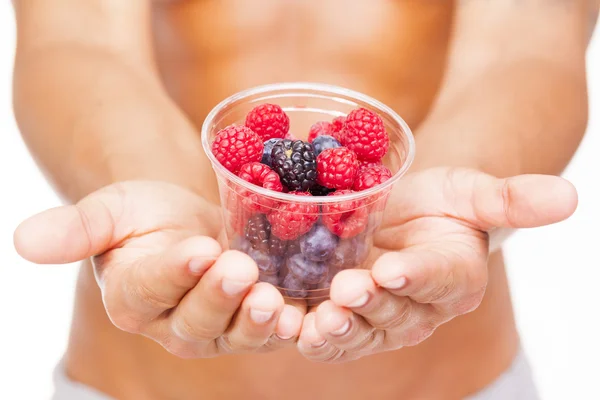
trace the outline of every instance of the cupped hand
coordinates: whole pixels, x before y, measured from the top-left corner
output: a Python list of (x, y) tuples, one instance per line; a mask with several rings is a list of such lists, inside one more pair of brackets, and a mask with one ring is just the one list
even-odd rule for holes
[(132, 181), (111, 185), (91, 194), (76, 204), (49, 210), (28, 219), (17, 228), (14, 239), (17, 251), (25, 258), (36, 263), (68, 263), (92, 257), (94, 269), (108, 316), (118, 328), (150, 337), (178, 356), (189, 358), (210, 357), (226, 353), (270, 350), (294, 343), (300, 331), (304, 310), (284, 303), (283, 296), (268, 283), (257, 283), (258, 271), (255, 263), (246, 255), (235, 251), (223, 252), (217, 240), (221, 232), (219, 209), (195, 194), (178, 186), (157, 182)]
[(480, 172), (464, 169), (440, 168), (410, 174), (396, 185), (389, 200), (381, 229), (376, 235), (372, 267), (367, 270), (345, 270), (336, 275), (331, 286), (331, 298), (306, 315), (297, 347), (308, 359), (323, 362), (341, 362), (420, 343), (432, 334), (437, 327), (455, 317), (476, 310), (484, 295), (488, 279), (487, 268), (491, 233), (498, 228), (522, 228), (542, 226), (564, 220), (574, 212), (577, 202), (576, 191), (570, 183), (556, 176), (526, 175), (501, 180)]

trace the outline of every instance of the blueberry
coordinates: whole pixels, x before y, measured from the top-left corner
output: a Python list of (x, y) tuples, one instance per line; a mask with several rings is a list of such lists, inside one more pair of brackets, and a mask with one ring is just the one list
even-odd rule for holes
[(289, 297), (296, 298), (304, 298), (308, 296), (308, 290), (312, 290), (317, 286), (310, 284), (304, 283), (301, 279), (296, 276), (288, 273), (281, 284), (284, 289), (284, 293)]
[(302, 254), (310, 261), (320, 262), (325, 261), (331, 257), (337, 246), (339, 238), (329, 231), (324, 225), (316, 224), (311, 230), (300, 239), (300, 246)]
[(333, 137), (329, 135), (322, 135), (317, 137), (313, 140), (312, 144), (314, 148), (315, 154), (317, 156), (323, 151), (330, 148), (336, 148), (341, 147), (341, 143)]
[(247, 253), (255, 262), (257, 264), (260, 274), (269, 275), (277, 275), (283, 263), (282, 259), (280, 257), (272, 256), (266, 254), (256, 249), (250, 248)]
[(370, 242), (363, 234), (349, 239), (341, 239), (333, 255), (329, 261), (329, 264), (334, 267), (342, 268), (357, 267), (365, 261), (370, 251)]
[(261, 161), (261, 163), (266, 165), (270, 167), (272, 167), (271, 157), (271, 153), (274, 145), (278, 142), (282, 140), (281, 138), (273, 138), (264, 142), (264, 146), (263, 153)]
[(269, 283), (276, 287), (279, 285), (280, 281), (279, 275), (275, 274), (276, 275), (260, 274), (259, 275), (259, 281)]
[(327, 266), (323, 263), (315, 262), (308, 260), (301, 254), (298, 254), (291, 257), (287, 260), (287, 267), (290, 272), (305, 283), (312, 284), (317, 284), (327, 277)]

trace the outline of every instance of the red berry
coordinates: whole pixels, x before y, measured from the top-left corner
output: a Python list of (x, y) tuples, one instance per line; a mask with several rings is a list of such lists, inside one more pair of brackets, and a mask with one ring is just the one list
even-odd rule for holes
[(245, 124), (249, 128), (259, 135), (263, 142), (272, 138), (285, 138), (289, 130), (289, 118), (286, 113), (282, 110), (280, 106), (273, 104), (266, 103), (255, 107), (247, 114)]
[(376, 186), (386, 181), (392, 177), (392, 173), (388, 168), (383, 165), (375, 165), (366, 168), (361, 172), (358, 175), (353, 185), (353, 190), (358, 191), (362, 191)]
[(261, 160), (264, 146), (262, 141), (259, 136), (247, 127), (231, 125), (219, 131), (212, 145), (212, 152), (220, 163), (227, 169), (232, 172), (237, 173), (243, 164)]
[(354, 182), (359, 166), (356, 155), (353, 151), (342, 146), (337, 148), (329, 148), (320, 153), (317, 159), (317, 183), (325, 187), (333, 189), (350, 189)]
[(325, 121), (321, 121), (312, 125), (309, 131), (308, 140), (309, 143), (312, 143), (315, 138), (322, 135), (333, 135), (334, 131), (332, 123)]
[(383, 165), (380, 161), (369, 161), (359, 160), (359, 164), (358, 175), (360, 175), (363, 171), (369, 167)]
[(340, 116), (338, 117), (337, 117), (332, 120), (332, 124), (334, 132), (341, 132), (346, 121), (346, 117), (344, 116)]
[[(335, 203), (326, 203), (322, 205), (323, 211), (322, 221), (324, 225), (333, 233), (341, 238), (351, 238), (363, 232), (367, 225), (369, 220), (368, 210), (363, 201), (358, 200)], [(336, 196), (354, 193), (352, 190), (339, 190), (328, 195), (329, 196)]]
[[(282, 192), (283, 186), (280, 181), (279, 176), (276, 172), (270, 169), (267, 165), (257, 162), (252, 162), (242, 166), (238, 174), (240, 178), (253, 184), (277, 192)], [(253, 211), (264, 213), (271, 211), (276, 205), (275, 200), (248, 190), (241, 190), (240, 194), (243, 200), (242, 201), (245, 207)]]
[[(293, 240), (310, 231), (310, 230), (319, 217), (319, 208), (317, 204), (307, 203), (296, 203), (290, 202), (280, 204), (277, 209), (270, 213), (267, 218), (271, 225), (271, 233), (281, 240)], [(301, 196), (312, 196), (307, 192), (293, 192), (289, 194)]]
[(389, 145), (389, 139), (382, 120), (380, 116), (373, 112), (364, 108), (360, 108), (352, 111), (347, 117), (341, 136), (341, 143), (355, 152), (360, 160), (377, 161), (381, 159), (387, 152)]

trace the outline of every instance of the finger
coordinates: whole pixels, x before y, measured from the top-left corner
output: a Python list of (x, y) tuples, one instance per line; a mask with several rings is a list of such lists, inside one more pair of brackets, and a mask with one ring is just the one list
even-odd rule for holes
[(362, 270), (346, 270), (341, 272), (332, 280), (331, 293), (331, 299), (337, 306), (351, 309), (354, 313), (363, 317), (372, 327), (382, 330), (389, 330), (411, 324), (419, 313), (414, 304), (408, 297), (397, 296), (382, 288), (377, 286), (372, 277), (370, 271)]
[[(466, 197), (463, 202), (460, 198), (456, 203), (463, 207), (468, 207), (463, 211), (466, 215), (479, 223), (483, 229), (489, 229), (494, 227), (515, 228), (526, 228), (542, 226), (562, 221), (572, 215), (577, 206), (577, 191), (571, 183), (559, 177), (540, 175), (524, 175), (503, 179), (497, 179), (489, 175), (481, 174), (475, 179), (471, 193), (464, 191)], [(456, 182), (452, 184), (459, 187), (462, 183)]]
[(347, 353), (351, 353), (353, 358), (357, 358), (365, 354), (370, 354), (383, 349), (385, 335), (384, 331), (376, 329), (363, 318), (346, 308), (338, 306), (334, 302), (329, 300), (322, 303), (316, 311), (315, 324), (317, 330), (325, 339), (329, 344)]
[(211, 238), (198, 236), (189, 238), (172, 246), (162, 253), (143, 257), (132, 265), (115, 265), (106, 276), (101, 271), (97, 272), (100, 284), (104, 286), (104, 301), (107, 310), (117, 326), (123, 325), (118, 319), (135, 319), (139, 322), (145, 322), (155, 318), (165, 311), (176, 306), (187, 292), (195, 286), (207, 269), (211, 267), (221, 253), (221, 246)]
[(454, 248), (450, 251), (439, 248), (424, 247), (420, 248), (411, 248), (398, 252), (392, 252), (382, 255), (375, 263), (371, 271), (374, 282), (397, 296), (407, 296), (417, 302), (447, 306), (457, 313), (464, 313), (479, 305), (487, 284), (487, 271), (485, 262), (467, 261), (468, 257), (462, 257), (457, 254), (468, 254), (460, 249), (461, 244), (453, 244)]
[(130, 228), (116, 223), (123, 211), (123, 197), (115, 187), (110, 186), (88, 196), (75, 205), (54, 208), (36, 215), (22, 222), (17, 228), (14, 235), (14, 243), (17, 251), (21, 256), (30, 261), (43, 264), (54, 264), (75, 262), (101, 253), (120, 241), (130, 233)]
[(269, 284), (260, 282), (254, 285), (244, 300), (239, 310), (225, 334), (217, 339), (217, 344), (222, 351), (229, 352), (236, 352), (254, 350), (266, 344), (274, 332), (284, 306), (284, 301), (282, 296), (276, 288)]
[(227, 251), (222, 254), (194, 288), (188, 292), (175, 309), (171, 316), (171, 324), (175, 333), (184, 340), (201, 342), (213, 340), (219, 336), (227, 329), (233, 316), (241, 304), (243, 299), (249, 291), (251, 287), (258, 279), (258, 268), (252, 259), (243, 253), (236, 251)]
[(337, 361), (344, 356), (344, 351), (339, 349), (330, 343), (328, 343), (324, 336), (320, 334), (316, 327), (316, 312), (310, 312), (305, 316), (297, 345), (299, 352), (305, 356), (308, 360), (319, 362), (332, 362)]

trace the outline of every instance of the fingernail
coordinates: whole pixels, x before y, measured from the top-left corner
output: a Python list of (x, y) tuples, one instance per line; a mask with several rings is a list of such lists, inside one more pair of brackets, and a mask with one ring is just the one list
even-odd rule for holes
[(388, 289), (400, 289), (406, 285), (407, 281), (406, 277), (401, 277), (401, 278), (384, 283), (382, 286)]
[(318, 348), (324, 346), (326, 342), (326, 340), (323, 340), (315, 343), (311, 343), (311, 347), (316, 348)]
[(226, 279), (223, 279), (222, 284), (222, 289), (226, 294), (230, 296), (234, 296), (239, 294), (245, 291), (251, 284), (251, 282), (245, 281), (238, 281)]
[(282, 340), (288, 340), (292, 338), (294, 336), (286, 336), (278, 334), (276, 334), (277, 337)]
[(261, 310), (251, 309), (250, 312), (250, 316), (253, 321), (258, 324), (262, 324), (268, 322), (266, 321), (270, 320), (274, 313), (274, 311), (265, 311)]
[(357, 308), (362, 307), (367, 303), (371, 295), (367, 292), (355, 300), (346, 305), (348, 306), (347, 307), (353, 308)]
[(343, 335), (349, 331), (351, 324), (350, 320), (347, 320), (343, 326), (329, 333), (334, 336), (339, 336)]
[(188, 266), (189, 270), (194, 274), (198, 274), (202, 272), (204, 272), (206, 265), (206, 260), (204, 259), (196, 258), (192, 258), (189, 263)]

